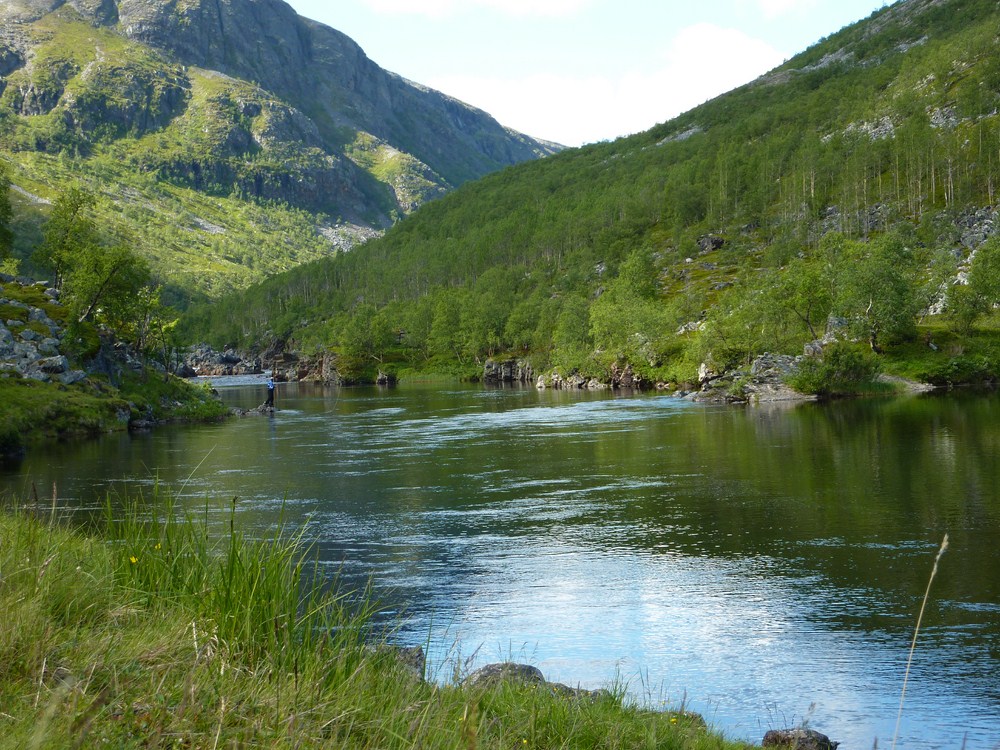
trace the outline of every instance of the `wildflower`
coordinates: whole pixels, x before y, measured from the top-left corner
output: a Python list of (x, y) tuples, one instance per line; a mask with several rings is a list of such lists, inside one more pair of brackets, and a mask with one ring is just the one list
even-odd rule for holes
[(138, 560), (139, 559), (135, 556), (133, 555), (129, 557), (129, 560), (132, 565), (137, 564)]
[(155, 544), (154, 549), (155, 550), (159, 550), (161, 549), (161, 545), (159, 542)]

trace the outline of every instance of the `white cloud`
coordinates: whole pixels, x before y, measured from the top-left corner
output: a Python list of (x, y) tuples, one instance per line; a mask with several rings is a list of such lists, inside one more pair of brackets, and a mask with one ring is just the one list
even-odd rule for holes
[(431, 17), (442, 17), (483, 8), (494, 10), (509, 16), (522, 17), (532, 16), (539, 17), (564, 17), (573, 15), (589, 5), (594, 0), (505, 0), (363, 0), (371, 9), (383, 15), (419, 15)]
[[(532, 136), (574, 145), (608, 139), (645, 130), (722, 93), (752, 80), (783, 61), (783, 54), (766, 43), (737, 30), (723, 28), (710, 24), (697, 24), (680, 31), (648, 69), (634, 69), (615, 78), (604, 76), (578, 77), (567, 74), (532, 75), (515, 79), (461, 75), (435, 78), (426, 84), (486, 111), (503, 124)], [(740, 60), (739, 66), (732, 65), (731, 60)]]

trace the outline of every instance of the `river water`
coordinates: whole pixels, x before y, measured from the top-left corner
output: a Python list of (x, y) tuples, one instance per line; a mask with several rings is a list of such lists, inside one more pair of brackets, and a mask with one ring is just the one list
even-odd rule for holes
[[(281, 384), (275, 417), (250, 417), (213, 425), (168, 427), (34, 452), (21, 466), (0, 473), (0, 488), (49, 496), (54, 481), (65, 509), (95, 506), (107, 492), (151, 494), (155, 484), (224, 526), (233, 496), (241, 528), (261, 535), (280, 524), (305, 525), (325, 564), (351, 587), (372, 579), (390, 619), (402, 618), (397, 641), (428, 646), (431, 669), (440, 680), (492, 661), (512, 659), (537, 665), (549, 679), (593, 689), (620, 682), (640, 702), (693, 709), (728, 736), (759, 742), (765, 730), (807, 723), (854, 749), (890, 746), (913, 629), (942, 537), (949, 533), (951, 546), (941, 560), (915, 650), (898, 744), (905, 748), (1000, 748), (1000, 397), (955, 395), (759, 408), (704, 406), (665, 396), (409, 385), (392, 389), (339, 389)], [(262, 382), (220, 389), (228, 404), (251, 407), (265, 400)]]

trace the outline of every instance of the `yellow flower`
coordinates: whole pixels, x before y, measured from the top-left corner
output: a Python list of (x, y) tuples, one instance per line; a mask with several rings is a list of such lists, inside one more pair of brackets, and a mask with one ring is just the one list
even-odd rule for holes
[(159, 550), (161, 549), (161, 545), (160, 543), (156, 543), (154, 547), (155, 550)]
[(138, 558), (134, 555), (129, 558), (130, 563), (135, 564), (138, 562)]

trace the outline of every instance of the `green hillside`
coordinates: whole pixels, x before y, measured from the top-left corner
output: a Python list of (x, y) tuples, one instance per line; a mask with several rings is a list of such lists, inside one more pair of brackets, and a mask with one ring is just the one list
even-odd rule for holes
[[(578, 149), (492, 174), (424, 207), (377, 240), (348, 254), (296, 268), (211, 308), (191, 311), (186, 335), (260, 350), (277, 339), (304, 352), (334, 351), (344, 372), (397, 369), (474, 371), (486, 357), (526, 357), (537, 372), (554, 367), (605, 377), (613, 365), (630, 364), (650, 380), (691, 381), (700, 362), (719, 370), (748, 361), (762, 351), (800, 353), (804, 344), (825, 334), (829, 322), (881, 354), (881, 367), (938, 382), (994, 376), (1000, 364), (992, 330), (996, 213), (993, 208), (1000, 175), (1000, 56), (996, 56), (1000, 10), (993, 0), (905, 0), (831, 36), (764, 77), (640, 135)], [(947, 299), (947, 315), (926, 316), (929, 306)], [(975, 283), (956, 288), (959, 274)]]

